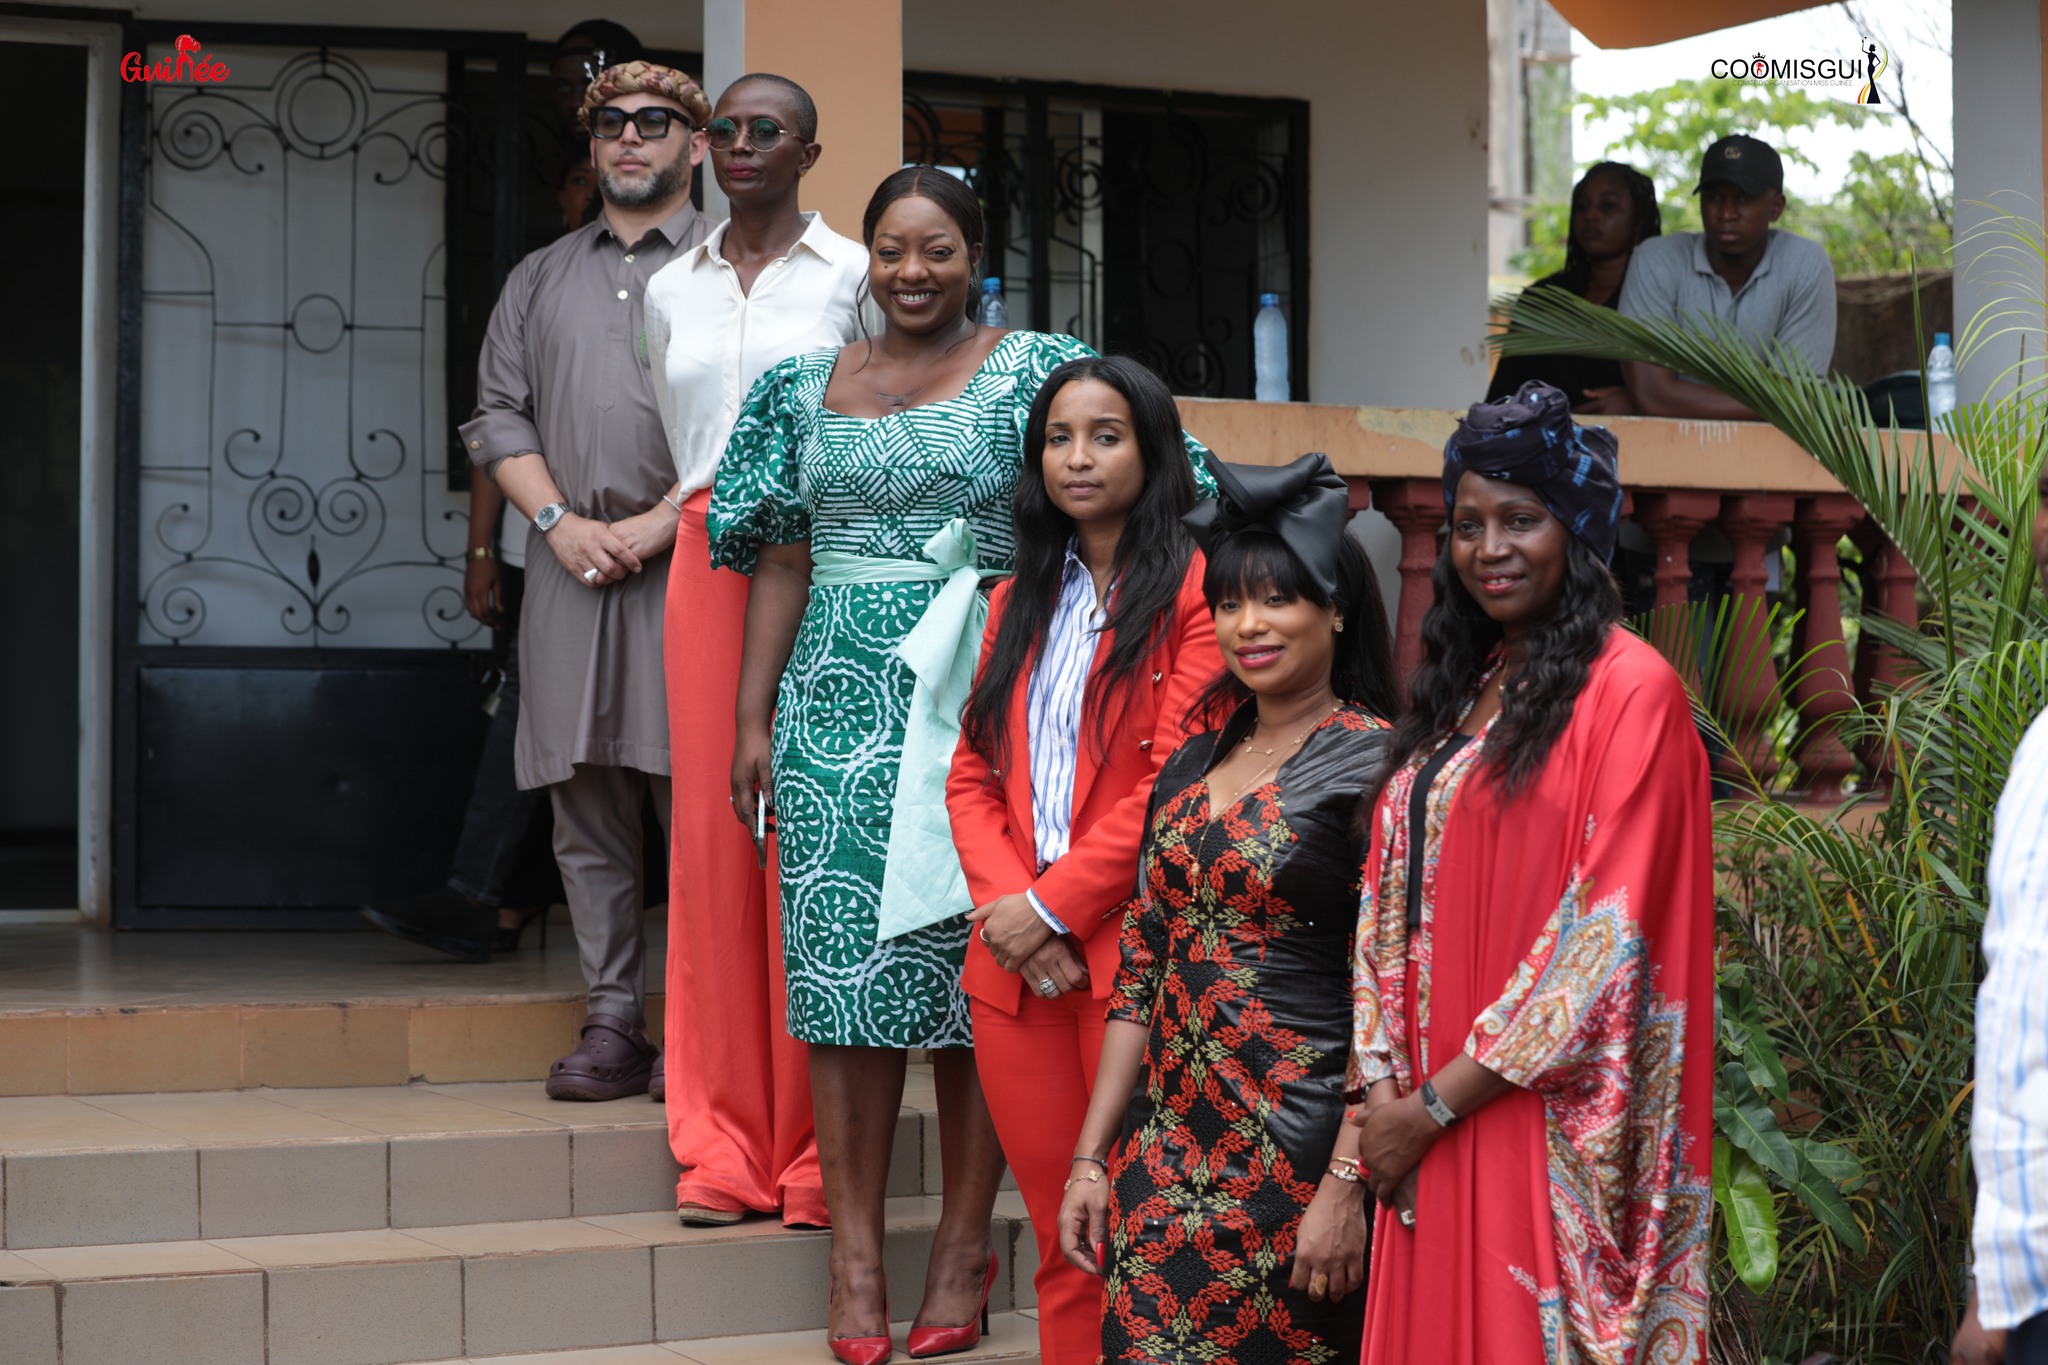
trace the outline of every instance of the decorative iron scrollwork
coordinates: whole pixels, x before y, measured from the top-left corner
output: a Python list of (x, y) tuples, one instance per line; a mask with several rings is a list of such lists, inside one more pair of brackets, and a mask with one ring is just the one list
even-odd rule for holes
[(239, 81), (214, 87), (152, 87), (143, 289), (145, 398), (139, 491), (144, 509), (138, 592), (141, 643), (423, 647), (482, 644), (486, 634), (463, 610), (461, 579), (467, 503), (430, 459), (445, 448), (443, 188), (451, 166), (483, 145), (440, 85), (446, 61), (440, 54), (347, 53), (326, 49), (291, 55), (244, 52), (234, 66)]

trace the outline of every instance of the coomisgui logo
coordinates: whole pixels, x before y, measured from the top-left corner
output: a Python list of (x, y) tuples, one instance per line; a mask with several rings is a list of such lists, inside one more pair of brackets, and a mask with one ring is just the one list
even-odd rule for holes
[(179, 35), (174, 42), (175, 53), (161, 58), (154, 63), (146, 63), (140, 52), (130, 51), (124, 55), (120, 67), (122, 79), (127, 82), (151, 81), (160, 82), (186, 81), (216, 83), (227, 81), (230, 69), (210, 53), (202, 53), (199, 41), (188, 33)]
[(1860, 53), (1854, 57), (1824, 56), (1774, 57), (1761, 53), (1733, 59), (1715, 59), (1710, 63), (1709, 74), (1713, 79), (1768, 80), (1809, 87), (1856, 87), (1855, 103), (1866, 105), (1883, 104), (1876, 80), (1891, 65), (1888, 50), (1871, 38), (1865, 38)]

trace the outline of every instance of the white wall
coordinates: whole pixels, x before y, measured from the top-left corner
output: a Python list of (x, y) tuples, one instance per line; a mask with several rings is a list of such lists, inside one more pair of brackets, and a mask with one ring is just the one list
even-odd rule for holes
[(1311, 394), (1317, 401), (1408, 406), (1464, 406), (1484, 391), (1487, 56), (1485, 0), (1305, 0), (1265, 8), (1239, 0), (1177, 0), (1172, 5), (1124, 0), (1040, 0), (1026, 7), (904, 0), (905, 68), (1306, 99), (1311, 103)]
[(1975, 205), (1985, 201), (2041, 224), (2043, 212), (2042, 8), (2032, 0), (1953, 0), (1954, 137), (1956, 266), (1954, 315), (1957, 332), (1967, 335), (1971, 320), (1993, 301), (2009, 305), (2019, 287), (2038, 303), (1999, 325), (2023, 327), (2027, 334), (2006, 336), (1965, 358), (1957, 385), (1961, 401), (1976, 401), (2019, 360), (2024, 345), (2028, 376), (2040, 376), (2044, 334), (2039, 300), (2043, 286), (2041, 260), (1999, 248), (1996, 234), (1970, 241), (1971, 231), (1996, 215)]

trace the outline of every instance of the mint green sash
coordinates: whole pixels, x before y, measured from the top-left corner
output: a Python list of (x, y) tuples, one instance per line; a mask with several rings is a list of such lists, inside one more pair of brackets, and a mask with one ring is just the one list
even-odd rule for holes
[(944, 585), (896, 651), (916, 677), (895, 787), (876, 938), (879, 942), (965, 913), (972, 905), (953, 840), (945, 799), (946, 778), (960, 732), (959, 720), (972, 685), (988, 608), (979, 586), (982, 578), (1002, 576), (1007, 570), (976, 567), (976, 540), (966, 519), (955, 518), (923, 545), (924, 561), (869, 557), (826, 550), (813, 553), (812, 585), (827, 586), (943, 580)]

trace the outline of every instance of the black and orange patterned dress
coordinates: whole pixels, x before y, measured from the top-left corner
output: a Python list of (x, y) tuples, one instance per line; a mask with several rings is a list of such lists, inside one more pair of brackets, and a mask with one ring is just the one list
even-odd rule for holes
[(1350, 958), (1366, 846), (1358, 804), (1382, 768), (1387, 728), (1372, 713), (1348, 705), (1335, 712), (1269, 780), (1221, 812), (1213, 811), (1205, 774), (1251, 731), (1256, 707), (1247, 702), (1222, 730), (1189, 739), (1165, 764), (1155, 787), (1141, 862), (1142, 898), (1127, 918), (1110, 1017), (1149, 1028), (1145, 1062), (1110, 1162), (1110, 1243), (1103, 1336), (1104, 1361), (1137, 1365), (1350, 1365), (1358, 1359), (1364, 1293), (1327, 1305), (1288, 1288), (1298, 1226), (1328, 1164), (1344, 1110), (1343, 1088), (1350, 1038)]

